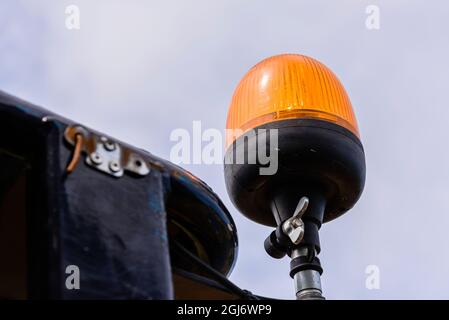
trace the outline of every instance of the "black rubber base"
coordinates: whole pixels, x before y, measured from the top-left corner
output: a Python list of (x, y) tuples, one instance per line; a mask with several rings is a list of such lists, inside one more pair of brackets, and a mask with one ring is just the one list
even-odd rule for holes
[[(359, 139), (347, 129), (326, 121), (311, 119), (290, 119), (272, 122), (255, 128), (255, 135), (245, 135), (238, 138), (228, 149), (225, 156), (225, 177), (228, 193), (235, 206), (247, 217), (259, 223), (270, 226), (275, 226), (287, 216), (294, 213), (286, 212), (280, 217), (273, 213), (273, 205), (279, 197), (287, 196), (290, 202), (298, 202), (302, 196), (312, 196), (318, 193), (324, 198), (326, 206), (323, 221), (326, 222), (336, 218), (352, 208), (359, 198), (363, 190), (365, 179), (365, 159), (363, 147)], [(236, 164), (236, 155), (240, 157), (242, 152), (246, 155), (250, 153), (257, 154), (257, 139), (265, 133), (257, 129), (278, 129), (278, 169), (275, 175), (261, 175), (259, 169), (264, 166), (259, 163), (249, 165), (246, 156), (245, 164)], [(269, 149), (267, 140), (267, 154)]]

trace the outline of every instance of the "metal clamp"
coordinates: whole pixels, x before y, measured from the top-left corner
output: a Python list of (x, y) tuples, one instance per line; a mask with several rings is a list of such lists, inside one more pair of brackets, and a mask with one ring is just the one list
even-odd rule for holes
[[(88, 155), (87, 156), (85, 161), (91, 167), (115, 177), (119, 177), (123, 176), (124, 172), (128, 171), (141, 176), (147, 175), (150, 171), (150, 169), (148, 165), (141, 156), (128, 148), (109, 138), (95, 134), (80, 126), (69, 126), (65, 131), (64, 136), (67, 142), (73, 146), (75, 146), (81, 141), (81, 151)], [(82, 139), (77, 139), (78, 134), (82, 136)]]

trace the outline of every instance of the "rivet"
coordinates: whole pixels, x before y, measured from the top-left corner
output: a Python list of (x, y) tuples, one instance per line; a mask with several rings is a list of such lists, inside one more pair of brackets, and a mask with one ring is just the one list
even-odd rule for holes
[(97, 165), (100, 165), (102, 163), (102, 159), (100, 155), (98, 153), (94, 152), (91, 155), (90, 153), (90, 158), (93, 163)]
[(120, 166), (117, 161), (111, 161), (109, 164), (109, 168), (111, 171), (115, 173), (116, 172), (120, 171)]
[(109, 151), (114, 151), (116, 149), (116, 145), (115, 142), (109, 141), (105, 141), (104, 144), (105, 149)]

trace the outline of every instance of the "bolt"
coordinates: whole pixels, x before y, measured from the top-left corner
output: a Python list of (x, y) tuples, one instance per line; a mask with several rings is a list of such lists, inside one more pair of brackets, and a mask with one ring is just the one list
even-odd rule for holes
[(96, 165), (100, 165), (102, 163), (102, 159), (100, 155), (98, 153), (94, 152), (90, 155), (90, 157), (91, 161)]
[(120, 166), (117, 161), (111, 161), (109, 164), (109, 168), (112, 172), (116, 173), (116, 172), (120, 171)]
[(103, 141), (105, 149), (109, 151), (114, 151), (116, 149), (116, 145), (113, 141), (105, 140), (107, 141)]

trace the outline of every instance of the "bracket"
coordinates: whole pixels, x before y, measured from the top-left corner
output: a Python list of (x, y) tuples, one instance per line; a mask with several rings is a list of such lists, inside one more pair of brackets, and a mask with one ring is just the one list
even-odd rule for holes
[[(122, 145), (110, 138), (94, 133), (79, 125), (67, 127), (64, 133), (65, 140), (76, 149), (77, 141), (81, 141), (80, 151), (86, 154), (85, 162), (91, 167), (117, 178), (122, 177), (125, 171), (131, 172), (140, 176), (144, 176), (150, 173), (150, 167), (141, 156), (125, 146)], [(76, 139), (79, 134), (83, 138), (79, 140)]]

